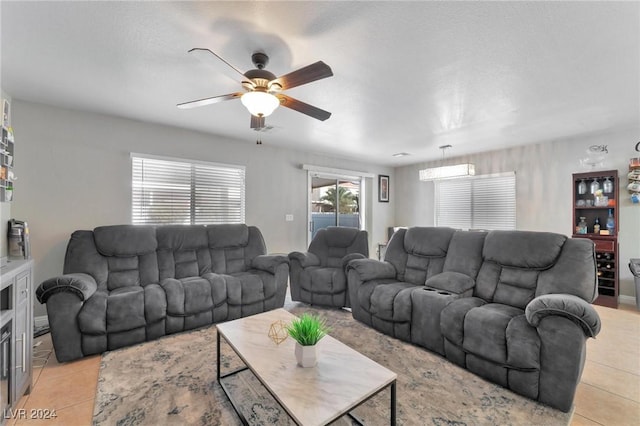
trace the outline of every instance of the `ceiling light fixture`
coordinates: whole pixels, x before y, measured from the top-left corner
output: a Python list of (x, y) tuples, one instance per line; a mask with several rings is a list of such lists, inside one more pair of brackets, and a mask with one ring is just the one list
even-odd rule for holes
[[(460, 164), (448, 166), (443, 166), (424, 169), (419, 171), (419, 179), (422, 181), (429, 181), (448, 178), (455, 178), (466, 177), (475, 175), (475, 165), (471, 163), (463, 163), (465, 164)], [(442, 160), (444, 160), (445, 150), (452, 147), (451, 145), (444, 145), (439, 147), (442, 151)]]
[(401, 157), (410, 156), (410, 154), (406, 152), (398, 152), (400, 153), (396, 153), (391, 156), (393, 157)]
[(256, 91), (258, 90), (245, 93), (241, 96), (241, 102), (249, 111), (253, 115), (257, 117), (265, 117), (270, 115), (280, 105), (280, 101), (276, 96), (265, 91)]

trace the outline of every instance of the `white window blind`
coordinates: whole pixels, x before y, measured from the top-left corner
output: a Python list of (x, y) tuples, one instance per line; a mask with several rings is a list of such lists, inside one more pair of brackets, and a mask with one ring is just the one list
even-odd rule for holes
[(435, 181), (435, 218), (437, 226), (447, 226), (459, 229), (516, 230), (516, 198), (515, 173), (511, 172), (497, 175), (483, 175), (470, 178)]
[(132, 224), (200, 224), (245, 223), (245, 167), (202, 162), (154, 157), (132, 154)]

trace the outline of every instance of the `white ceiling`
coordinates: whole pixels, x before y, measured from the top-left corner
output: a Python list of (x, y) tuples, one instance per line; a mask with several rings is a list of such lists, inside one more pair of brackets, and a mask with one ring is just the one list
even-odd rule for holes
[[(0, 2), (1, 26), (1, 88), (13, 98), (167, 124), (238, 139), (240, 143), (255, 144), (257, 135), (267, 144), (389, 165), (399, 165), (440, 158), (439, 145), (452, 144), (448, 157), (640, 125), (640, 2), (156, 2)], [(249, 129), (249, 115), (238, 99), (191, 110), (178, 110), (176, 103), (239, 91), (240, 85), (226, 75), (224, 65), (214, 60), (202, 62), (186, 52), (193, 47), (209, 48), (243, 71), (253, 68), (250, 57), (254, 51), (263, 51), (271, 57), (267, 69), (278, 76), (321, 59), (332, 67), (335, 76), (286, 91), (289, 95), (333, 113), (324, 123), (283, 107), (277, 109), (266, 121), (274, 130), (259, 134)], [(394, 158), (396, 152), (409, 152), (410, 157)]]

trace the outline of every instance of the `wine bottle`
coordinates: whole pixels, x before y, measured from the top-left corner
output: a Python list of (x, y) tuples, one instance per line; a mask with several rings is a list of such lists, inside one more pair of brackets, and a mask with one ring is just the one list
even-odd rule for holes
[(596, 217), (593, 229), (594, 229), (594, 234), (599, 234), (600, 232), (600, 224), (599, 219), (600, 218)]
[(614, 235), (615, 227), (615, 221), (613, 215), (612, 209), (608, 209), (608, 217), (606, 223), (606, 227), (609, 232), (610, 235)]

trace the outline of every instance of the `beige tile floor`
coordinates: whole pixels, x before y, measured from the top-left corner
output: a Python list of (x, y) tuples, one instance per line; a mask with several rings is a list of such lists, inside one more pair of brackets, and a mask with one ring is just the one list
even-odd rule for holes
[[(602, 332), (595, 338), (588, 341), (587, 358), (581, 382), (577, 391), (572, 425), (604, 425), (619, 426), (640, 424), (640, 313), (632, 305), (621, 305), (619, 310), (596, 306), (603, 323)], [(36, 338), (33, 385), (32, 392), (20, 400), (17, 409), (25, 409), (27, 416), (31, 409), (44, 409), (55, 410), (58, 418), (47, 420), (29, 419), (25, 420), (15, 419), (8, 421), (8, 425), (91, 425), (92, 416), (100, 362), (100, 356), (94, 356), (70, 363), (60, 364), (55, 359), (49, 334)]]

